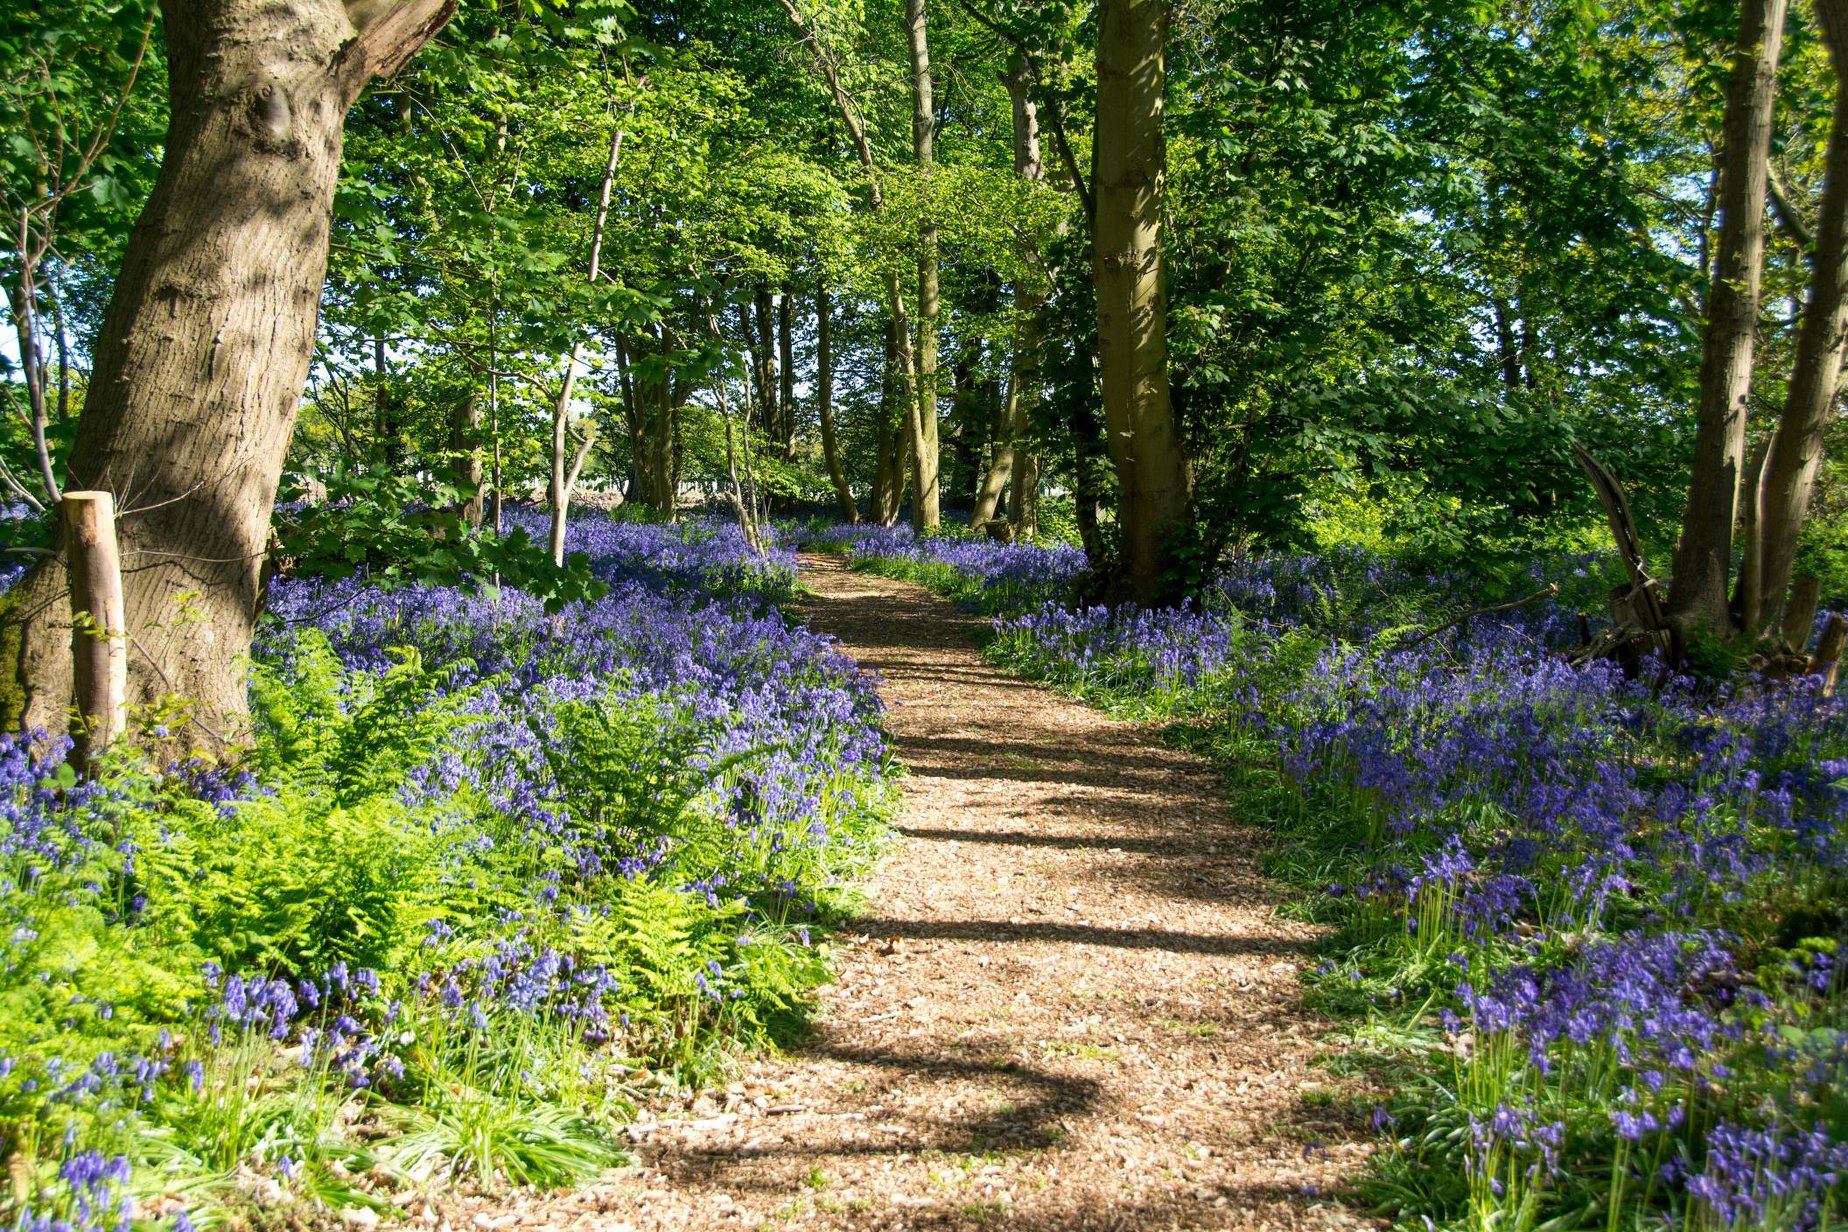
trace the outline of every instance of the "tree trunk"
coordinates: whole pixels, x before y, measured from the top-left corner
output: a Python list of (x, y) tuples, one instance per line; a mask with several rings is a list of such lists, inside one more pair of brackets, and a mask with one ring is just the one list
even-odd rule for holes
[(1161, 259), (1161, 213), (1165, 155), (1163, 129), (1167, 0), (1102, 0), (1098, 35), (1094, 263), (1099, 335), (1099, 364), (1108, 441), (1120, 484), (1121, 580), (1130, 596), (1147, 604), (1161, 599), (1170, 579), (1174, 542), (1191, 520), (1190, 480), (1182, 442), (1170, 399)]
[(1733, 631), (1728, 592), (1733, 539), (1745, 459), (1746, 421), (1761, 284), (1768, 160), (1775, 84), (1787, 0), (1743, 0), (1739, 41), (1725, 108), (1719, 195), (1720, 235), (1708, 300), (1699, 388), (1697, 431), (1688, 496), (1674, 558), (1667, 617), (1683, 637), (1699, 629), (1725, 634)]
[(831, 301), (827, 285), (818, 282), (815, 299), (817, 324), (816, 346), (816, 401), (824, 460), (837, 500), (837, 506), (844, 521), (858, 522), (858, 512), (842, 462), (833, 415), (833, 389)]
[[(1008, 382), (1006, 429), (1012, 455), (1009, 519), (1017, 541), (1037, 535), (1039, 468), (1030, 446), (1032, 425), (1040, 394), (1042, 329), (1045, 295), (1034, 276), (1023, 277), (1014, 288), (1015, 327)], [(1006, 81), (1012, 103), (1015, 173), (1022, 182), (1032, 184), (1043, 180), (1044, 170), (1040, 145), (1037, 106), (1030, 92), (1031, 69), (1026, 57), (1017, 51), (1011, 56)]]
[(902, 491), (905, 480), (901, 442), (906, 432), (906, 416), (900, 403), (901, 399), (909, 400), (909, 395), (900, 379), (899, 337), (902, 327), (888, 319), (885, 335), (875, 446), (877, 456), (874, 487), (869, 502), (870, 518), (882, 525), (892, 525), (897, 519), (902, 500)]
[[(1012, 390), (1003, 391), (991, 380), (976, 381), (970, 364), (959, 365), (959, 398), (966, 408), (965, 425), (971, 416), (981, 425), (980, 451), (973, 460), (982, 473), (975, 487), (970, 526), (979, 528), (996, 519), (1001, 508), (1001, 501), (1009, 486), (1014, 462), (1011, 435)], [(974, 350), (974, 343), (964, 343), (959, 351)], [(960, 387), (965, 380), (968, 384), (966, 395)], [(987, 466), (981, 466), (983, 453), (987, 458)]]
[(373, 340), (374, 410), (374, 431), (379, 443), (379, 456), (386, 472), (397, 475), (403, 468), (404, 460), (399, 395), (387, 373), (388, 340), (382, 336)]
[(774, 297), (766, 284), (758, 286), (754, 294), (754, 317), (757, 334), (756, 340), (758, 408), (766, 443), (777, 442), (780, 432), (778, 399), (779, 369), (775, 338), (775, 310)]
[(657, 360), (643, 381), (638, 378), (638, 393), (647, 407), (645, 434), (645, 472), (647, 476), (647, 501), (651, 507), (671, 518), (676, 511), (677, 493), (674, 472), (675, 413), (672, 377), (668, 359), (672, 349), (672, 331), (663, 323)]
[[(94, 350), (94, 365), (68, 468), (69, 488), (112, 491), (122, 511), (126, 628), (131, 639), (130, 706), (178, 695), (188, 701), (197, 727), (216, 744), (240, 739), (248, 702), (242, 664), (251, 646), (273, 503), (313, 348), (346, 112), (371, 78), (395, 71), (449, 18), (454, 0), (404, 0), (348, 10), (330, 0), (274, 5), (251, 0), (165, 0), (171, 117), (159, 176), (131, 237)], [(8, 597), (19, 695), (10, 699), (12, 720), (56, 730), (66, 728), (71, 672), (65, 565), (53, 558)]]
[[(555, 566), (564, 566), (570, 502), (580, 471), (595, 435), (595, 424), (587, 426), (575, 462), (572, 457), (569, 427), (569, 411), (583, 349), (581, 341), (575, 341), (570, 349), (552, 419), (551, 464), (548, 495), (550, 505), (549, 548)], [(597, 285), (613, 182), (625, 133), (621, 127), (613, 128), (594, 221), (588, 259), (587, 282), (593, 292)]]
[(1010, 437), (1015, 392), (1010, 388), (1002, 406), (996, 412), (991, 433), (989, 461), (976, 492), (970, 522), (971, 527), (980, 528), (997, 518), (1002, 495), (1009, 490), (1014, 464), (1014, 452)]
[(625, 499), (648, 505), (645, 458), (645, 413), (638, 401), (638, 384), (633, 373), (632, 344), (629, 338), (619, 335), (616, 340), (615, 353), (619, 387), (624, 409), (624, 421), (630, 453), (630, 460)]
[(1517, 392), (1523, 387), (1521, 346), (1517, 341), (1514, 325), (1506, 298), (1497, 291), (1491, 294), (1491, 306), (1497, 342), (1497, 350), (1503, 384), (1510, 393)]
[(453, 457), (453, 481), (462, 494), (459, 510), (467, 526), (477, 528), (482, 524), (484, 509), (482, 485), (484, 476), (480, 440), (482, 419), (480, 398), (471, 390), (459, 402), (451, 424), (451, 450)]
[(777, 314), (778, 348), (780, 371), (778, 422), (779, 440), (786, 460), (793, 461), (796, 456), (796, 427), (795, 377), (793, 353), (793, 313), (794, 297), (788, 284), (782, 287)]
[(1749, 633), (1781, 626), (1798, 538), (1805, 521), (1823, 451), (1823, 432), (1837, 397), (1848, 323), (1848, 0), (1815, 0), (1814, 9), (1837, 77), (1809, 286), (1787, 396), (1766, 458), (1758, 520), (1759, 531), (1759, 600)]
[[(821, 75), (858, 158), (866, 180), (869, 209), (876, 214), (883, 209), (884, 199), (878, 168), (862, 118), (840, 80), (835, 64), (823, 47), (818, 34), (790, 0), (781, 0), (784, 10), (812, 49), (814, 66)], [(889, 355), (896, 360), (887, 370), (902, 378), (907, 403), (915, 407), (918, 401), (918, 364), (911, 341), (908, 314), (898, 271), (889, 265), (886, 272), (886, 295), (892, 326), (888, 341)], [(906, 412), (907, 427), (919, 418), (913, 409)], [(917, 34), (920, 48), (923, 35), (921, 7)], [(933, 442), (936, 435), (934, 414), (929, 422)], [(907, 444), (915, 433), (903, 432)], [(901, 485), (904, 467), (897, 468)]]
[(940, 473), (938, 407), (938, 332), (940, 267), (938, 233), (930, 187), (934, 155), (934, 120), (933, 88), (927, 38), (925, 0), (906, 0), (906, 30), (911, 66), (914, 156), (924, 187), (923, 217), (919, 226), (918, 273), (918, 335), (916, 349), (916, 411), (909, 417), (913, 460), (913, 525), (920, 530), (936, 529), (940, 522)]

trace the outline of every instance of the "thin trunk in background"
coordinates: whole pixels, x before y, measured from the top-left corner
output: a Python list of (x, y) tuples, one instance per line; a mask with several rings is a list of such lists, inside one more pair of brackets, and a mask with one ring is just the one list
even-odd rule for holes
[[(816, 69), (822, 76), (843, 125), (853, 145), (867, 185), (868, 207), (875, 215), (884, 209), (884, 197), (878, 170), (863, 121), (841, 82), (839, 71), (818, 34), (792, 0), (781, 0), (786, 12), (811, 49)], [(900, 279), (896, 270), (888, 263), (885, 275), (887, 304), (890, 317), (888, 340), (889, 371), (902, 381), (905, 400), (909, 408), (917, 407), (917, 361), (911, 345), (909, 319)], [(898, 481), (902, 486), (904, 466), (897, 467)], [(907, 421), (917, 418), (914, 409), (907, 411)], [(897, 498), (893, 493), (893, 514), (896, 518)], [(914, 433), (905, 432), (901, 434), (908, 443)], [(889, 525), (882, 512), (880, 520)]]
[[(582, 339), (573, 342), (553, 410), (551, 444), (549, 549), (555, 565), (564, 565), (570, 501), (579, 474), (597, 435), (593, 423), (586, 421), (574, 454), (571, 446), (569, 411), (583, 349)], [(594, 290), (597, 285), (614, 176), (620, 159), (624, 130), (617, 125), (612, 132), (600, 188), (588, 260), (587, 283)]]
[[(721, 366), (715, 386), (719, 412), (723, 423), (727, 469), (742, 535), (753, 554), (763, 556), (762, 542), (759, 534), (754, 491), (747, 492), (740, 473), (738, 448), (734, 441), (734, 432), (728, 391), (729, 372)], [(705, 313), (710, 338), (715, 341), (723, 340), (717, 317), (710, 313)], [(748, 469), (748, 419), (743, 444)]]
[(1014, 393), (1011, 387), (999, 406), (995, 407), (988, 426), (988, 459), (976, 491), (970, 519), (971, 527), (980, 529), (996, 519), (1001, 507), (1001, 498), (1009, 489), (1014, 463), (1014, 452), (1011, 437), (1011, 427)]
[(783, 284), (777, 308), (777, 326), (779, 370), (777, 433), (785, 460), (793, 461), (796, 456), (797, 432), (794, 383), (795, 379), (793, 349), (793, 313), (794, 297), (788, 284)]
[(615, 359), (618, 376), (618, 386), (624, 409), (624, 425), (629, 446), (630, 460), (624, 500), (646, 504), (644, 469), (644, 417), (637, 401), (637, 384), (633, 374), (632, 343), (626, 335), (618, 335), (615, 347)]
[(899, 368), (899, 327), (888, 318), (885, 333), (881, 379), (881, 395), (877, 413), (876, 436), (876, 477), (870, 500), (870, 517), (881, 525), (892, 525), (898, 519), (906, 477), (902, 441), (907, 438), (906, 417), (901, 400), (909, 397), (901, 382)]
[(923, 215), (918, 228), (918, 335), (916, 347), (916, 410), (910, 417), (910, 441), (913, 457), (913, 525), (920, 530), (931, 530), (939, 526), (941, 501), (938, 410), (938, 334), (940, 267), (938, 233), (930, 187), (934, 157), (934, 123), (933, 86), (927, 37), (925, 0), (906, 0), (906, 29), (911, 68), (914, 158), (924, 187)]
[(1098, 83), (1094, 187), (1096, 207), (1093, 266), (1097, 298), (1099, 372), (1109, 445), (1120, 487), (1118, 581), (1129, 596), (1142, 603), (1158, 602), (1173, 582), (1174, 548), (1191, 520), (1190, 475), (1170, 396), (1161, 243), (1161, 217), (1165, 156), (1163, 120), (1167, 0), (1101, 0), (1096, 58)]
[(483, 491), (483, 464), (480, 443), (482, 423), (481, 399), (473, 389), (460, 400), (452, 417), (450, 446), (453, 462), (453, 481), (461, 494), (459, 509), (466, 526), (479, 528), (482, 524), (484, 510)]
[(1507, 300), (1499, 291), (1491, 294), (1491, 307), (1497, 343), (1497, 350), (1503, 384), (1510, 394), (1523, 388), (1521, 351)]
[(816, 403), (824, 460), (836, 497), (838, 510), (844, 521), (858, 522), (858, 512), (841, 457), (833, 411), (833, 374), (831, 297), (826, 282), (819, 282), (815, 294), (817, 331), (816, 340)]
[(758, 412), (766, 440), (775, 440), (778, 432), (778, 406), (779, 368), (775, 340), (775, 309), (774, 298), (767, 284), (760, 284), (756, 289), (753, 300), (756, 337), (752, 352), (757, 364), (755, 379)]
[(1707, 304), (1696, 435), (1688, 496), (1674, 555), (1667, 619), (1684, 638), (1702, 629), (1725, 635), (1734, 629), (1728, 591), (1734, 534), (1745, 462), (1746, 424), (1761, 287), (1769, 153), (1774, 95), (1787, 0), (1743, 0), (1738, 41), (1725, 108), (1718, 193), (1719, 239)]
[[(1015, 330), (1011, 355), (1007, 399), (1007, 432), (1012, 455), (1009, 518), (1016, 538), (1033, 538), (1038, 530), (1039, 466), (1031, 446), (1032, 426), (1040, 399), (1042, 334), (1045, 293), (1036, 277), (1029, 275), (1018, 281), (1014, 289)], [(1015, 173), (1023, 183), (1036, 184), (1045, 177), (1039, 137), (1038, 109), (1030, 90), (1032, 75), (1030, 62), (1017, 49), (1010, 59), (1006, 81), (1012, 105)], [(1032, 253), (1023, 252), (1023, 266), (1031, 263)]]

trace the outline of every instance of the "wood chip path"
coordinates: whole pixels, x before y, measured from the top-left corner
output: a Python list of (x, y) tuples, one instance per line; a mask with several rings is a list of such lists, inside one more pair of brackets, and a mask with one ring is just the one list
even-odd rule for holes
[(1303, 1010), (1299, 977), (1315, 932), (1274, 914), (1278, 894), (1253, 869), (1254, 835), (1231, 821), (1206, 764), (1163, 745), (1155, 731), (1106, 716), (987, 665), (973, 646), (977, 622), (920, 587), (851, 572), (837, 559), (805, 557), (803, 615), (879, 678), (897, 754), (907, 767), (900, 839), (867, 889), (869, 914), (836, 939), (839, 981), (825, 991), (811, 1040), (794, 1053), (755, 1062), (727, 1093), (638, 1130), (637, 1166), (573, 1194), (480, 1211), (476, 1227), (551, 1226), (608, 1229), (1012, 1229), (1030, 1231), (1317, 1229), (1374, 1226), (1329, 1195), (1365, 1158), (1350, 1121), (1330, 1108), (1337, 1085), (1315, 1062), (1325, 1026)]

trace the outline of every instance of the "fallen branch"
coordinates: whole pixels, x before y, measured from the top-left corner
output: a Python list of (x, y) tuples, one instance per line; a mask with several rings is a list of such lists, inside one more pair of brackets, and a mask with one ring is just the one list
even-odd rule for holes
[(1402, 645), (1399, 649), (1407, 650), (1435, 637), (1458, 627), (1476, 617), (1512, 610), (1558, 593), (1560, 589), (1559, 583), (1550, 583), (1541, 589), (1520, 598), (1502, 603), (1480, 607), (1463, 613), (1444, 624), (1423, 632)]

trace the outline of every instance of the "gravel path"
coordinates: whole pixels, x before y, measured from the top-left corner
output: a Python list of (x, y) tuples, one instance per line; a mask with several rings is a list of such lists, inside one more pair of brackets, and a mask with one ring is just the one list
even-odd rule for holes
[(826, 991), (811, 1040), (796, 1053), (755, 1063), (731, 1090), (683, 1119), (639, 1127), (638, 1166), (617, 1179), (480, 1226), (575, 1225), (605, 1229), (780, 1228), (823, 1229), (1311, 1229), (1371, 1226), (1325, 1194), (1363, 1161), (1364, 1148), (1328, 1099), (1337, 1085), (1313, 1064), (1323, 1026), (1303, 1010), (1297, 976), (1315, 932), (1274, 915), (1275, 892), (1253, 870), (1254, 835), (1229, 820), (1205, 763), (1164, 746), (1151, 729), (1120, 722), (990, 667), (973, 648), (974, 621), (919, 587), (851, 572), (834, 558), (804, 558), (804, 579), (816, 594), (802, 613), (881, 679), (897, 753), (907, 766), (900, 840), (867, 889), (870, 914), (837, 939), (838, 983)]

